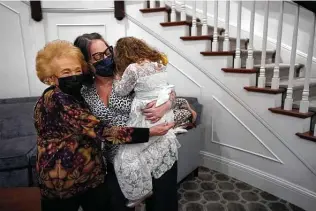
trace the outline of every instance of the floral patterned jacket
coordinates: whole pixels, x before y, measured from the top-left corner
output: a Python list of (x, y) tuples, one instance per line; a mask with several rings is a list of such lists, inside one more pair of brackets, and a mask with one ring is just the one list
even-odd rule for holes
[(34, 114), (35, 126), (38, 135), (37, 140), (37, 161), (36, 168), (38, 172), (40, 188), (42, 196), (46, 198), (68, 198), (81, 193), (90, 188), (93, 188), (104, 182), (105, 170), (100, 148), (102, 142), (109, 144), (143, 143), (148, 141), (149, 137), (149, 128), (109, 127), (92, 115), (84, 101), (80, 102), (71, 96), (62, 92), (58, 87), (52, 86), (45, 90), (44, 94), (41, 96), (35, 106)]

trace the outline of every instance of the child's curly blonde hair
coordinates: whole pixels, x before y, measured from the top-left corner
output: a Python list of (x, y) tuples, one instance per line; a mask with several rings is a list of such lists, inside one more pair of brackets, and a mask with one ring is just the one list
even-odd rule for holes
[(118, 40), (116, 44), (115, 51), (115, 56), (116, 70), (119, 75), (122, 75), (125, 70), (130, 64), (135, 63), (141, 63), (147, 60), (165, 65), (169, 62), (166, 55), (160, 52), (159, 52), (148, 45), (143, 41), (134, 37), (126, 37)]

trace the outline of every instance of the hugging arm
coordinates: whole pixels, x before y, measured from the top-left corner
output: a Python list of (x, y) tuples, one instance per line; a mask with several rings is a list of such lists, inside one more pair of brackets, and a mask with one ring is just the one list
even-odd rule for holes
[(114, 90), (117, 95), (122, 96), (126, 96), (130, 94), (133, 89), (134, 89), (138, 78), (135, 70), (130, 66), (128, 66), (122, 76), (122, 78), (114, 83)]

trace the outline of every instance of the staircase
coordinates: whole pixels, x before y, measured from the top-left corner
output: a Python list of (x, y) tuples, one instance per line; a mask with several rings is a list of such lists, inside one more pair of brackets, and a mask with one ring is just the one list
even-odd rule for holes
[[(188, 15), (184, 15), (185, 3), (181, 3), (180, 7), (182, 11), (176, 11), (176, 1), (166, 2), (146, 1), (144, 9), (140, 9), (140, 13), (165, 13), (165, 22), (157, 23), (166, 28), (168, 27), (187, 26), (186, 36), (179, 35), (180, 39), (193, 45), (198, 41), (205, 41), (206, 51), (200, 52), (204, 57), (227, 56), (232, 56), (233, 58), (240, 57), (241, 63), (238, 68), (232, 61), (231, 68), (222, 67), (222, 71), (227, 73), (242, 74), (256, 74), (255, 84), (252, 86), (246, 86), (243, 88), (249, 92), (255, 92), (269, 94), (273, 95), (278, 94), (282, 94), (281, 106), (276, 108), (266, 108), (276, 114), (285, 115), (304, 119), (314, 117), (316, 109), (316, 78), (309, 78), (309, 93), (308, 97), (309, 101), (309, 109), (305, 111), (300, 111), (299, 106), (302, 99), (305, 80), (304, 73), (305, 64), (295, 63), (293, 65), (294, 72), (291, 82), (293, 106), (290, 108), (284, 108), (284, 104), (288, 87), (291, 64), (287, 63), (282, 63), (282, 59), (280, 56), (278, 63), (276, 64), (276, 49), (268, 50), (254, 50), (249, 47), (249, 38), (231, 37), (225, 35), (225, 29), (213, 25), (207, 24), (207, 34), (203, 34), (202, 30), (203, 24), (200, 19)], [(316, 135), (314, 131), (316, 120), (312, 119), (310, 127), (310, 130), (302, 133), (299, 132), (295, 134), (305, 140), (316, 141)], [(261, 67), (264, 67), (265, 87), (259, 87), (258, 83)], [(272, 80), (274, 73), (279, 81), (279, 86), (272, 88)], [(253, 58), (253, 64), (251, 68), (247, 67), (247, 58)], [(217, 50), (211, 49), (214, 44), (214, 39), (215, 35), (218, 43)], [(225, 39), (229, 40), (229, 47), (225, 50)], [(278, 75), (276, 75), (276, 65), (278, 68)], [(217, 34), (214, 34), (214, 28), (216, 28)], [(172, 16), (177, 18), (172, 21)], [(262, 59), (263, 55), (265, 59), (263, 63)], [(240, 42), (237, 44), (237, 39)]]
[[(285, 58), (281, 51), (282, 24), (284, 5), (290, 3), (282, 2), (278, 27), (278, 40), (274, 47), (267, 45), (267, 31), (263, 30), (262, 47), (254, 49), (254, 26), (250, 23), (250, 32), (246, 35), (241, 33), (241, 2), (237, 2), (237, 32), (233, 32), (229, 23), (229, 17), (226, 16), (224, 25), (218, 26), (217, 13), (231, 14), (229, 8), (230, 1), (226, 1), (226, 12), (218, 9), (218, 1), (213, 1), (213, 8), (207, 8), (207, 1), (200, 2), (203, 6), (198, 15), (197, 0), (188, 6), (185, 1), (146, 1), (141, 9), (131, 2), (127, 8), (127, 19), (131, 22), (131, 27), (141, 27), (140, 32), (134, 29), (127, 33), (136, 36), (140, 33), (148, 33), (144, 39), (149, 42), (158, 42), (171, 50), (160, 47), (161, 51), (169, 50), (170, 69), (178, 66), (201, 90), (201, 101), (205, 106), (203, 120), (206, 128), (205, 147), (201, 152), (203, 159), (203, 165), (234, 177), (274, 194), (307, 210), (313, 210), (316, 205), (316, 187), (314, 183), (316, 173), (313, 153), (316, 148), (316, 135), (314, 134), (316, 105), (316, 78), (311, 77), (313, 42), (309, 42), (310, 47), (306, 62), (295, 62), (297, 35), (297, 17), (294, 22), (293, 41), (291, 59)], [(219, 106), (247, 129), (254, 137), (254, 141), (259, 141), (267, 150), (272, 145), (271, 152), (274, 156), (270, 161), (256, 160), (258, 153), (247, 148), (247, 144), (254, 144), (250, 141), (247, 143), (237, 137), (239, 132), (225, 125), (233, 125), (221, 119), (227, 117), (213, 106)], [(248, 176), (248, 172), (261, 178), (257, 180)], [(183, 91), (192, 93), (189, 87), (182, 86)], [(248, 121), (243, 115), (247, 113), (253, 119)], [(254, 22), (254, 10), (252, 10), (250, 21)], [(228, 140), (233, 138), (236, 131), (236, 142)], [(265, 28), (272, 29), (265, 20)], [(264, 11), (264, 17), (267, 16), (268, 6)], [(210, 10), (214, 10), (213, 16), (208, 14)], [(280, 185), (283, 191), (277, 191)], [(314, 31), (309, 35), (314, 38)], [(305, 197), (299, 196), (298, 191)], [(197, 68), (191, 72), (190, 68)], [(259, 126), (255, 121), (261, 122)], [(156, 37), (151, 40), (150, 36)], [(275, 155), (272, 151), (277, 151)]]

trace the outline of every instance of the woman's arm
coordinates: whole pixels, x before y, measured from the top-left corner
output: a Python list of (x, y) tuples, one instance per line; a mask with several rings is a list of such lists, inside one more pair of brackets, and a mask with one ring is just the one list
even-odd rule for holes
[(116, 81), (114, 84), (114, 90), (117, 95), (121, 96), (125, 96), (129, 95), (134, 88), (136, 84), (137, 80), (137, 76), (136, 72), (132, 66), (131, 64), (130, 66), (128, 66), (123, 74), (121, 79)]
[(169, 110), (175, 108), (176, 102), (176, 95), (175, 91), (172, 91), (169, 95), (169, 100), (165, 103), (160, 106), (156, 107), (155, 108), (156, 102), (156, 100), (151, 102), (147, 104), (145, 109), (143, 109), (143, 115), (145, 115), (147, 120), (149, 120), (153, 123), (154, 123), (160, 120), (160, 118), (166, 114)]
[(63, 120), (68, 123), (68, 129), (70, 129), (73, 134), (81, 134), (89, 136), (93, 138), (99, 138), (113, 144), (143, 143), (148, 142), (150, 132), (150, 128), (142, 128), (120, 127), (110, 127), (105, 124), (92, 115), (88, 108), (83, 107), (70, 96), (65, 94), (60, 91), (56, 91), (58, 92), (53, 92), (52, 97), (53, 101), (51, 105), (57, 104), (55, 109), (54, 109)]

